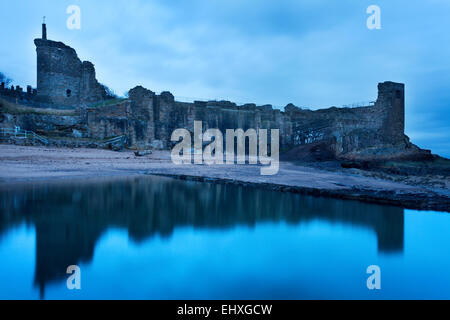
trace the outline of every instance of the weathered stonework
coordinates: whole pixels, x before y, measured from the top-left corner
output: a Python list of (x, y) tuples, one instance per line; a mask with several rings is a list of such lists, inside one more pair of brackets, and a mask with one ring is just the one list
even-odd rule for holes
[(86, 129), (84, 131), (86, 137), (88, 137), (101, 140), (113, 137), (127, 134), (129, 129), (128, 126), (128, 119), (130, 111), (129, 103), (126, 100), (125, 102), (99, 108), (91, 108), (84, 110), (80, 110), (85, 116), (85, 125)]
[[(404, 84), (390, 82), (379, 83), (379, 94), (375, 105), (371, 106), (355, 108), (332, 108), (313, 111), (300, 109), (289, 103), (284, 112), (274, 109), (270, 105), (260, 106), (250, 104), (239, 106), (229, 101), (216, 101), (185, 103), (176, 101), (170, 93), (164, 92), (160, 95), (156, 95), (152, 92), (141, 87), (137, 87), (131, 90), (129, 96), (130, 104), (137, 111), (130, 115), (129, 121), (145, 120), (143, 125), (147, 130), (147, 134), (138, 134), (137, 126), (129, 130), (131, 144), (151, 144), (155, 140), (160, 140), (165, 148), (169, 148), (174, 144), (170, 140), (171, 133), (178, 128), (185, 128), (193, 132), (194, 120), (202, 121), (204, 130), (211, 128), (217, 128), (224, 132), (228, 129), (280, 129), (280, 145), (284, 151), (292, 148), (322, 141), (327, 141), (330, 145), (336, 156), (353, 155), (365, 151), (368, 155), (377, 157), (377, 152), (390, 151), (402, 151), (410, 146), (408, 139), (404, 134)], [(147, 99), (143, 98), (142, 93), (147, 91)], [(135, 92), (141, 92), (138, 96)]]
[(271, 105), (258, 106), (254, 104), (237, 105), (228, 101), (197, 101), (190, 103), (176, 101), (170, 92), (163, 92), (159, 95), (141, 86), (130, 89), (128, 98), (106, 103), (94, 103), (105, 99), (105, 88), (96, 80), (94, 65), (89, 62), (81, 62), (74, 50), (62, 43), (48, 40), (44, 37), (35, 41), (37, 52), (37, 94), (29, 87), (25, 95), (19, 86), (16, 90), (0, 87), (0, 95), (26, 97), (38, 105), (38, 101), (50, 103), (55, 108), (62, 106), (73, 108), (77, 115), (69, 119), (60, 116), (18, 115), (0, 118), (13, 120), (4, 122), (0, 126), (20, 125), (23, 129), (32, 130), (44, 135), (54, 136), (58, 135), (89, 139), (103, 140), (119, 136), (126, 136), (129, 147), (144, 148), (151, 147), (169, 149), (175, 144), (170, 141), (172, 132), (178, 128), (185, 128), (193, 132), (195, 121), (202, 121), (204, 131), (210, 128), (218, 128), (224, 133), (229, 129), (279, 129), (281, 151), (285, 151), (308, 146), (305, 150), (313, 150), (326, 146), (326, 152), (333, 154), (336, 158), (359, 159), (370, 159), (402, 157), (425, 152), (410, 143), (408, 138), (404, 133), (404, 84), (391, 82), (378, 83), (378, 97), (374, 105), (354, 108), (331, 108), (312, 111), (299, 108), (289, 103), (284, 111), (273, 109)]
[(42, 38), (33, 40), (36, 46), (37, 56), (37, 93), (40, 101), (54, 104), (56, 106), (77, 106), (97, 102), (101, 100), (107, 95), (104, 87), (97, 82), (95, 75), (95, 69), (93, 64), (87, 61), (82, 62), (78, 57), (76, 51), (72, 48), (60, 42), (48, 40), (43, 36)]

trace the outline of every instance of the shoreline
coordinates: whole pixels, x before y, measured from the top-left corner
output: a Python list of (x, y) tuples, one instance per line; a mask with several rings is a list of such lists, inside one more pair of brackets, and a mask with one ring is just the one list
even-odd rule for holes
[(197, 165), (191, 164), (179, 166), (172, 164), (169, 151), (155, 151), (150, 156), (136, 157), (131, 151), (117, 152), (99, 149), (78, 149), (18, 146), (0, 144), (0, 164), (3, 169), (0, 173), (0, 189), (20, 188), (26, 185), (56, 183), (77, 183), (108, 179), (120, 179), (150, 176), (162, 176), (179, 179), (222, 184), (229, 184), (316, 196), (360, 201), (388, 205), (400, 206), (408, 209), (450, 212), (450, 190), (448, 186), (439, 187), (408, 183), (386, 179), (370, 173), (355, 169), (327, 170), (314, 167), (298, 165), (288, 162), (280, 162), (280, 172), (274, 176), (259, 176), (260, 165)]
[[(409, 209), (421, 211), (431, 211), (450, 212), (450, 199), (447, 197), (437, 196), (432, 199), (425, 194), (403, 195), (398, 198), (391, 196), (389, 191), (380, 191), (375, 193), (371, 190), (367, 190), (354, 188), (348, 192), (344, 191), (336, 191), (324, 189), (320, 189), (265, 183), (251, 183), (243, 181), (227, 179), (219, 179), (197, 176), (162, 174), (150, 174), (154, 176), (160, 176), (172, 178), (180, 180), (193, 181), (218, 184), (230, 184), (247, 187), (260, 188), (273, 191), (286, 192), (317, 197), (332, 198), (344, 200), (354, 200), (369, 203), (383, 205), (399, 206), (405, 209)], [(425, 204), (423, 201), (427, 201)]]

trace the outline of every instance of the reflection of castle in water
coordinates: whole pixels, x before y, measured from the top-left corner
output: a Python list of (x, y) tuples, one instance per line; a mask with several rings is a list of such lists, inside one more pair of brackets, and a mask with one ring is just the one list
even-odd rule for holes
[(36, 232), (36, 249), (35, 282), (40, 288), (42, 296), (47, 282), (65, 279), (67, 266), (91, 261), (96, 243), (103, 232), (110, 227), (127, 228), (130, 238), (137, 242), (157, 234), (169, 236), (177, 226), (191, 226), (201, 228), (225, 228), (237, 225), (251, 225), (266, 221), (284, 221), (295, 224), (316, 219), (324, 220), (333, 223), (343, 223), (371, 228), (377, 235), (379, 252), (403, 251), (404, 214), (402, 208), (369, 204), (353, 201), (319, 198), (226, 185), (178, 181), (164, 178), (137, 178), (120, 183), (116, 181), (82, 185), (48, 186), (37, 186), (24, 191), (14, 190), (3, 191), (0, 197), (0, 234), (14, 224), (26, 222), (35, 226)]

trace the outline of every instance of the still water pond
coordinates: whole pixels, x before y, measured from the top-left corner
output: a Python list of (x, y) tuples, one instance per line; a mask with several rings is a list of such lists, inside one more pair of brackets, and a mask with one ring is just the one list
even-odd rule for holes
[[(159, 177), (58, 185), (33, 185), (26, 187), (13, 187), (0, 191), (0, 299), (291, 299), (317, 299), (450, 298), (450, 213), (421, 212), (394, 207), (331, 199), (313, 197), (226, 185), (180, 181)], [(78, 265), (81, 270), (81, 290), (68, 290), (66, 269), (70, 265)], [(381, 270), (381, 290), (368, 290), (366, 268), (377, 264)]]

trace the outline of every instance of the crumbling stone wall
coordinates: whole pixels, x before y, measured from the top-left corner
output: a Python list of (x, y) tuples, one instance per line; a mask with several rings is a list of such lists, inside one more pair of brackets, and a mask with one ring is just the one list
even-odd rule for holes
[(175, 101), (173, 95), (166, 91), (159, 95), (140, 86), (129, 91), (129, 99), (119, 101), (115, 104), (109, 105), (77, 109), (78, 116), (49, 116), (32, 114), (15, 115), (9, 123), (49, 136), (70, 136), (100, 140), (126, 134), (129, 146), (141, 148), (151, 147), (169, 149), (175, 144), (170, 141), (172, 132), (178, 128), (185, 128), (193, 132), (194, 128), (194, 121), (202, 121), (204, 131), (210, 128), (218, 128), (224, 133), (229, 129), (279, 129), (281, 151), (325, 141), (336, 157), (383, 157), (412, 147), (404, 133), (404, 85), (391, 82), (378, 84), (379, 94), (375, 105), (356, 108), (332, 108), (313, 111), (301, 109), (291, 104), (281, 111), (270, 106), (258, 106), (251, 104), (239, 106), (227, 101), (215, 101), (187, 103)]
[(104, 87), (98, 82), (96, 78), (95, 67), (91, 62), (87, 61), (83, 61), (82, 65), (82, 69), (80, 81), (80, 104), (88, 105), (102, 100), (106, 97), (106, 91)]
[(129, 134), (129, 125), (130, 105), (129, 101), (122, 101), (120, 103), (108, 106), (102, 106), (90, 108), (83, 110), (79, 110), (85, 115), (86, 131), (86, 136), (90, 138), (102, 140), (113, 137)]
[(99, 84), (95, 77), (95, 70), (93, 64), (87, 61), (83, 62), (79, 59), (74, 49), (62, 43), (45, 39), (35, 39), (37, 55), (37, 95), (40, 101), (54, 104), (55, 107), (60, 106), (77, 106), (92, 103), (102, 100), (107, 95), (104, 87)]
[(374, 153), (387, 148), (407, 148), (409, 143), (404, 133), (404, 84), (388, 82), (378, 84), (378, 97), (374, 106), (370, 106), (354, 108), (331, 108), (314, 111), (302, 110), (291, 105), (285, 108), (292, 127), (293, 137), (292, 145), (297, 146), (326, 140), (331, 142), (334, 151), (337, 156), (369, 149)]
[(151, 146), (149, 145), (155, 141), (155, 127), (154, 112), (156, 96), (155, 93), (140, 86), (139, 86), (129, 91), (130, 107), (130, 111), (128, 119), (128, 132), (130, 144), (133, 146), (142, 147)]
[(279, 129), (281, 151), (325, 141), (336, 157), (367, 155), (376, 156), (412, 147), (404, 133), (404, 84), (387, 82), (378, 84), (378, 97), (375, 105), (355, 108), (332, 108), (313, 111), (299, 108), (289, 103), (284, 111), (273, 109), (271, 105), (258, 106), (254, 104), (237, 105), (228, 101), (197, 101), (190, 103), (176, 101), (170, 92), (163, 92), (159, 95), (138, 85), (129, 91), (129, 99), (112, 105), (92, 107), (92, 103), (103, 100), (107, 96), (105, 88), (96, 80), (94, 64), (79, 59), (74, 49), (60, 42), (47, 40), (44, 32), (43, 37), (35, 40), (37, 55), (37, 93), (29, 86), (25, 95), (20, 87), (9, 89), (0, 84), (0, 94), (8, 99), (12, 97), (35, 100), (51, 104), (54, 108), (73, 107), (81, 115), (75, 118), (59, 119), (57, 115), (53, 119), (37, 116), (17, 116), (14, 121), (29, 129), (43, 134), (55, 132), (51, 127), (55, 123), (56, 132), (63, 132), (65, 136), (71, 129), (74, 135), (85, 138), (102, 139), (126, 134), (130, 146), (142, 148), (151, 147), (170, 149), (174, 143), (170, 141), (172, 132), (178, 128), (185, 128), (193, 132), (195, 120), (202, 121), (204, 131), (210, 128), (218, 128), (224, 133), (229, 129)]
[(194, 121), (202, 121), (204, 131), (210, 128), (218, 128), (224, 133), (229, 129), (280, 129), (280, 145), (282, 150), (287, 150), (299, 146), (326, 141), (337, 156), (369, 150), (375, 155), (382, 150), (408, 147), (409, 142), (404, 133), (404, 84), (385, 82), (378, 85), (378, 98), (375, 105), (355, 108), (332, 108), (313, 111), (299, 108), (291, 104), (287, 105), (284, 112), (273, 108), (269, 105), (259, 106), (248, 104), (240, 106), (228, 101), (196, 101), (192, 103), (177, 102), (171, 93), (167, 92), (157, 95), (151, 91), (141, 87), (130, 90), (130, 105), (131, 111), (128, 116), (129, 127), (128, 134), (132, 145), (157, 145), (163, 148), (169, 148), (174, 144), (170, 141), (171, 133), (178, 128), (185, 128), (193, 132)]

